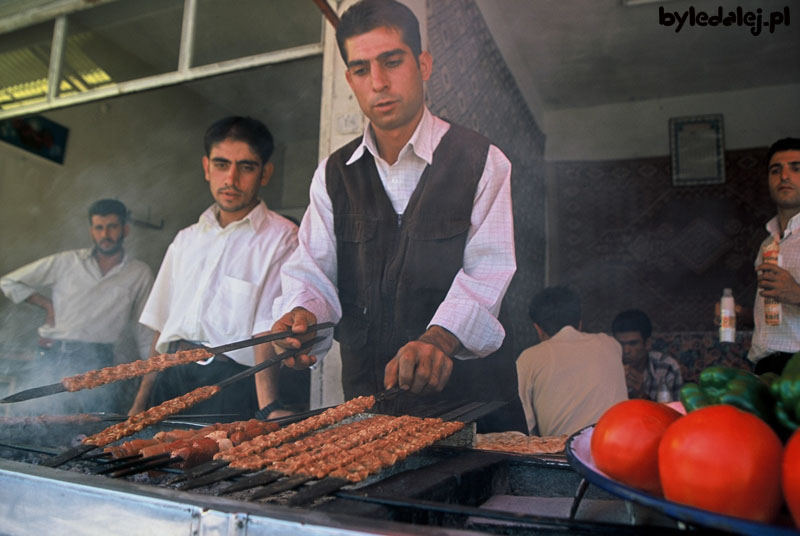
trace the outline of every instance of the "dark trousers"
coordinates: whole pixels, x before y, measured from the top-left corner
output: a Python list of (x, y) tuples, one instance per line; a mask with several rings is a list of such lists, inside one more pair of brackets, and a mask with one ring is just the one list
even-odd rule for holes
[[(151, 391), (149, 402), (150, 407), (187, 393), (198, 387), (215, 384), (248, 368), (224, 356), (217, 356), (209, 365), (200, 365), (193, 363), (169, 368), (159, 373)], [(231, 421), (252, 419), (258, 408), (254, 377), (248, 377), (227, 387), (209, 399), (193, 406), (184, 411), (185, 414), (221, 414), (217, 421)]]
[(754, 367), (754, 373), (758, 375), (768, 372), (773, 372), (779, 375), (781, 374), (788, 361), (794, 354), (786, 352), (778, 352), (771, 354), (764, 357), (757, 362)]
[[(62, 378), (114, 365), (113, 345), (75, 341), (63, 341), (55, 340), (47, 347), (41, 347), (33, 364), (34, 377), (28, 379), (39, 385), (44, 385), (59, 382)], [(43, 413), (66, 414), (96, 412), (118, 412), (120, 403), (119, 386), (113, 383), (86, 390), (62, 394), (38, 400), (37, 410)]]

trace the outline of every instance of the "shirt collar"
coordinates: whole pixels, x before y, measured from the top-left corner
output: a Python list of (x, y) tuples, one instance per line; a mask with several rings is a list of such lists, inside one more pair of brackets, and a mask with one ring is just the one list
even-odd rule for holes
[[(799, 230), (800, 230), (800, 212), (790, 219), (784, 233), (784, 237), (793, 234)], [(767, 230), (771, 236), (781, 238), (780, 233), (779, 219), (777, 215), (766, 224)]]
[[(99, 264), (94, 256), (93, 257), (94, 248), (86, 248), (78, 250), (78, 256), (82, 261), (87, 262), (91, 262), (99, 268)], [(124, 248), (122, 258), (119, 263), (114, 266), (108, 273), (110, 273), (115, 270), (119, 269), (127, 263), (127, 256), (125, 253)]]
[[(431, 164), (436, 143), (435, 130), (436, 119), (425, 106), (421, 120), (411, 137), (400, 153), (401, 157), (405, 153), (410, 150), (429, 165)], [(377, 147), (371, 127), (371, 123), (368, 123), (364, 130), (362, 141), (354, 151), (345, 164), (349, 165), (360, 159), (363, 155), (365, 150), (369, 151), (376, 159), (379, 155)]]
[[(246, 215), (240, 220), (233, 222), (226, 227), (235, 228), (244, 225), (248, 225), (254, 232), (261, 227), (267, 216), (267, 208), (264, 200), (259, 200), (259, 203)], [(201, 224), (219, 230), (223, 229), (220, 225), (218, 219), (219, 207), (214, 203), (200, 215), (198, 222)]]

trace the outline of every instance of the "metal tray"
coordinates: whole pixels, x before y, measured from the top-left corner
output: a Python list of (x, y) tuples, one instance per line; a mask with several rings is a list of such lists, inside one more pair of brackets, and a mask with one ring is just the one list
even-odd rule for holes
[(566, 446), (566, 458), (574, 470), (591, 483), (619, 497), (644, 505), (680, 521), (694, 525), (731, 532), (737, 534), (762, 536), (769, 534), (776, 535), (797, 536), (798, 532), (792, 528), (745, 520), (700, 509), (667, 500), (633, 488), (611, 478), (596, 467), (592, 458), (590, 446), (594, 424), (574, 433), (568, 440)]

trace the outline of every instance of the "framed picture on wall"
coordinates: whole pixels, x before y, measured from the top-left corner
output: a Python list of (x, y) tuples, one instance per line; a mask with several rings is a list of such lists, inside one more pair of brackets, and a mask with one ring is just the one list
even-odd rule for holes
[(673, 186), (689, 186), (698, 185), (721, 184), (725, 182), (724, 138), (723, 118), (721, 114), (706, 115), (670, 118), (669, 125), (671, 163), (671, 173)]

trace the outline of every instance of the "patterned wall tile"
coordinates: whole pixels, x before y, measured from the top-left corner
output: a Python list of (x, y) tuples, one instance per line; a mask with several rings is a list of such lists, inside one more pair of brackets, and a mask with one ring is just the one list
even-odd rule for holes
[(505, 300), (514, 318), (515, 348), (518, 353), (537, 340), (526, 312), (528, 301), (543, 286), (545, 266), (544, 183), (545, 170), (543, 160), (545, 136), (535, 121), (473, 0), (434, 0), (427, 3), (429, 48), (434, 58), (434, 71), (427, 87), (428, 105), (435, 114), (482, 133), (503, 150), (512, 163), (512, 189), (518, 269)]
[(726, 155), (726, 184), (713, 186), (672, 187), (668, 157), (597, 162), (560, 162), (551, 164), (556, 183), (558, 243), (550, 245), (557, 251), (554, 272), (560, 276), (559, 282), (577, 285), (585, 299), (584, 327), (590, 331), (608, 331), (615, 313), (628, 308), (642, 308), (651, 316), (656, 331), (665, 332), (713, 330), (713, 308), (724, 287), (732, 287), (737, 302), (751, 307), (755, 291), (754, 259), (761, 241), (767, 235), (763, 225), (775, 214), (766, 189), (766, 149), (728, 151)]

